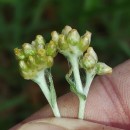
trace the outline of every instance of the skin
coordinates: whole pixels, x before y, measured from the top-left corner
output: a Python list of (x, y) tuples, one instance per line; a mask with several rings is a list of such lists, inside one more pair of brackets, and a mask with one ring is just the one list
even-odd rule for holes
[[(130, 130), (130, 60), (127, 61), (119, 65), (113, 69), (113, 73), (110, 75), (101, 76), (97, 76), (94, 80), (91, 86), (86, 105), (85, 114), (85, 119), (84, 121), (76, 119), (72, 119), (72, 118), (76, 118), (78, 114), (78, 101), (77, 97), (73, 94), (69, 93), (63, 96), (58, 99), (58, 103), (62, 117), (65, 117), (61, 119), (55, 118), (49, 118), (53, 116), (53, 115), (49, 106), (45, 106), (40, 110), (24, 121), (9, 130), (38, 130), (36, 129), (43, 130), (45, 129), (50, 130), (82, 130), (119, 130), (115, 128), (118, 128), (128, 130)], [(109, 127), (106, 126), (111, 126)]]

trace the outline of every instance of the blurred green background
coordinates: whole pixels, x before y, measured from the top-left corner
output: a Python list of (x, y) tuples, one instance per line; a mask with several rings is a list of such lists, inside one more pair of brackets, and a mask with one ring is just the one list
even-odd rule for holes
[[(81, 35), (85, 33), (86, 29), (93, 33), (91, 45), (95, 48), (100, 60), (105, 62), (113, 67), (122, 62), (126, 60), (130, 57), (130, 0), (0, 0), (0, 129), (4, 130), (8, 129), (17, 123), (21, 121), (33, 113), (38, 110), (47, 103), (38, 86), (30, 81), (25, 81), (20, 75), (18, 71), (18, 66), (13, 53), (13, 48), (21, 46), (23, 42), (30, 42), (34, 39), (37, 34), (42, 34), (48, 42), (50, 37), (50, 32), (54, 30), (60, 31), (65, 25), (69, 25), (75, 28), (79, 31)], [(59, 96), (70, 91), (64, 78), (66, 72), (68, 71), (67, 62), (61, 55), (57, 55), (59, 56), (55, 59), (55, 64), (52, 70), (58, 97)]]

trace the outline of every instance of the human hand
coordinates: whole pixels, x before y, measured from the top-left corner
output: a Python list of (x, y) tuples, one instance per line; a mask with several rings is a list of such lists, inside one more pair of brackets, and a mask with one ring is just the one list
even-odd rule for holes
[[(80, 120), (76, 119), (69, 119), (72, 118), (76, 118), (78, 113), (78, 100), (76, 96), (74, 94), (70, 93), (63, 96), (58, 99), (58, 102), (60, 110), (62, 117), (66, 117), (64, 118), (47, 118), (53, 116), (51, 110), (48, 105), (21, 123), (9, 130), (41, 130), (39, 129), (46, 130), (62, 130), (66, 129), (83, 130), (118, 130), (118, 129), (107, 127), (105, 125), (123, 129), (130, 130), (130, 60), (114, 68), (113, 72), (111, 75), (103, 76), (96, 77), (93, 83), (92, 84), (88, 97), (86, 105), (85, 117), (85, 121)], [(28, 123), (27, 122), (29, 123), (24, 125), (24, 123)], [(33, 122), (28, 122), (31, 121)]]

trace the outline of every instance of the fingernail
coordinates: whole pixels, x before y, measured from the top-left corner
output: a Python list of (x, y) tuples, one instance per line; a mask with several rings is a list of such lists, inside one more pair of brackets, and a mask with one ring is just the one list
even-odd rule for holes
[(17, 130), (67, 130), (63, 128), (62, 127), (50, 124), (42, 122), (32, 122), (25, 124)]

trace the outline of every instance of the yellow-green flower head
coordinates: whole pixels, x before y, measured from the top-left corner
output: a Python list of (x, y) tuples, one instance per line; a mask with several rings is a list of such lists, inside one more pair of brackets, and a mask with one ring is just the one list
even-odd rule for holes
[(45, 41), (43, 37), (41, 35), (37, 35), (35, 40), (30, 44), (29, 43), (25, 43), (22, 45), (22, 49), (15, 48), (14, 51), (16, 58), (19, 62), (19, 66), (21, 73), (22, 76), (26, 79), (32, 79), (36, 76), (39, 71), (44, 69), (49, 68), (53, 65), (53, 59), (55, 55), (56, 57), (57, 48), (56, 44), (52, 41), (49, 43), (45, 45)]
[(85, 31), (87, 32), (82, 36), (81, 37), (79, 46), (82, 51), (83, 49), (83, 52), (85, 52), (89, 46), (91, 41), (91, 33), (89, 31)]
[(108, 74), (112, 73), (112, 68), (105, 64), (106, 63), (98, 62), (97, 65), (97, 74), (100, 75)]
[(91, 69), (92, 68), (97, 64), (98, 59), (97, 55), (93, 49), (94, 48), (90, 47), (86, 50), (88, 51), (86, 52), (81, 60), (81, 64), (80, 62), (81, 67), (86, 69), (87, 70)]
[(57, 43), (59, 38), (59, 34), (55, 31), (54, 30), (51, 34), (52, 40), (53, 41)]
[(80, 37), (79, 33), (78, 32), (76, 29), (73, 29), (69, 26), (64, 26), (66, 27), (62, 30), (61, 34), (58, 34), (56, 31), (52, 32), (52, 41), (56, 42), (57, 44), (58, 42), (58, 46), (59, 52), (60, 52), (66, 56), (73, 54), (79, 56), (80, 56), (86, 51), (90, 44), (91, 38), (91, 33), (87, 31), (84, 35)]
[(35, 55), (36, 51), (34, 47), (30, 44), (28, 43), (24, 43), (22, 46), (23, 53), (26, 55), (24, 56)]
[(57, 46), (55, 42), (51, 40), (45, 47), (46, 51), (46, 54), (49, 56), (51, 56), (55, 57), (57, 53)]
[(35, 41), (32, 42), (32, 45), (36, 47), (37, 49), (42, 48), (44, 48), (45, 44), (45, 40), (44, 39), (41, 35), (37, 35)]
[(82, 69), (83, 67), (86, 71), (93, 70), (94, 70), (96, 74), (101, 75), (112, 73), (112, 68), (105, 64), (106, 63), (98, 62), (98, 58), (97, 55), (92, 47), (89, 47), (87, 51), (84, 55), (80, 61), (80, 65)]
[(25, 57), (24, 53), (22, 49), (15, 48), (14, 51), (14, 52), (16, 56), (17, 60), (24, 60), (25, 58)]
[(63, 36), (64, 35), (68, 35), (68, 33), (73, 29), (71, 27), (67, 25), (67, 27), (66, 25), (62, 31)]
[(76, 29), (72, 29), (72, 30), (68, 32), (68, 34), (66, 38), (67, 38), (67, 41), (69, 44), (74, 46), (79, 43), (80, 39), (80, 36)]

